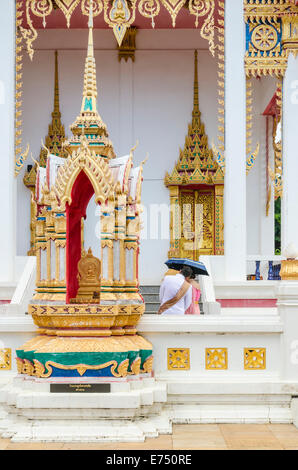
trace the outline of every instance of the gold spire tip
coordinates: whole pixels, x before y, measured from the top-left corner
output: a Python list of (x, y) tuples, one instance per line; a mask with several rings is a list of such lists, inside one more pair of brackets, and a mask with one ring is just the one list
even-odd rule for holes
[(89, 13), (89, 17), (88, 26), (89, 28), (93, 28), (93, 0), (90, 0)]

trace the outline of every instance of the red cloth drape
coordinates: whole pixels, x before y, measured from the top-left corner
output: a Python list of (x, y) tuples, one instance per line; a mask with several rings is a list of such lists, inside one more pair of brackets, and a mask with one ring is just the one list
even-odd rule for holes
[(78, 281), (77, 276), (78, 272), (77, 268), (78, 262), (81, 257), (81, 219), (82, 217), (86, 218), (86, 209), (91, 198), (94, 193), (93, 187), (90, 181), (84, 172), (81, 170), (73, 186), (71, 196), (72, 200), (71, 204), (66, 204), (66, 219), (67, 223), (66, 236), (66, 285), (67, 289), (66, 294), (66, 301), (68, 304), (70, 299), (76, 296), (78, 288)]

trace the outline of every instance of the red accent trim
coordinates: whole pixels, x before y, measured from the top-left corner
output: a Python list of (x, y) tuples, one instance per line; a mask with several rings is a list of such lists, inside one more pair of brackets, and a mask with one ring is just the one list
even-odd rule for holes
[(11, 302), (11, 300), (0, 300), (0, 304), (10, 304)]
[(66, 295), (66, 303), (69, 303), (70, 299), (75, 297), (78, 289), (77, 268), (78, 262), (81, 257), (81, 219), (82, 217), (86, 218), (86, 209), (91, 198), (94, 193), (93, 187), (90, 181), (84, 172), (81, 171), (73, 184), (71, 196), (72, 201), (71, 205), (66, 204), (66, 219), (67, 223), (66, 236), (66, 284), (67, 288)]
[(263, 116), (279, 116), (280, 112), (279, 108), (277, 104), (277, 94), (275, 91), (275, 93), (268, 104), (264, 112), (263, 111)]
[(217, 303), (218, 301), (220, 303), (222, 308), (229, 308), (227, 307), (234, 308), (271, 308), (276, 307), (276, 299), (217, 299)]

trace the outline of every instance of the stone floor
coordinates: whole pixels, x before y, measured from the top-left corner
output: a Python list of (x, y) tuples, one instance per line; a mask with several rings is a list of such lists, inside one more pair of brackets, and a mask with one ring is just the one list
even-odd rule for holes
[(105, 450), (163, 450), (193, 450), (197, 449), (216, 450), (298, 450), (298, 429), (294, 426), (290, 424), (245, 424), (197, 424), (192, 425), (173, 425), (173, 435), (163, 435), (157, 438), (149, 438), (143, 443), (89, 443), (14, 443), (7, 439), (0, 439), (0, 450)]

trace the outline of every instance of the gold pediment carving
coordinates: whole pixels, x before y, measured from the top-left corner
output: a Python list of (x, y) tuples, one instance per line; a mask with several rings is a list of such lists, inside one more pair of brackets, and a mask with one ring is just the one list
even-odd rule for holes
[(71, 195), (72, 188), (80, 172), (84, 171), (86, 175), (89, 179), (93, 187), (95, 195), (95, 202), (104, 203), (114, 191), (115, 187), (115, 183), (111, 171), (107, 162), (102, 158), (98, 158), (95, 152), (90, 150), (82, 145), (80, 149), (73, 152), (71, 156), (67, 159), (65, 163), (59, 170), (54, 188), (56, 195), (63, 205), (67, 202), (71, 204), (72, 200)]

